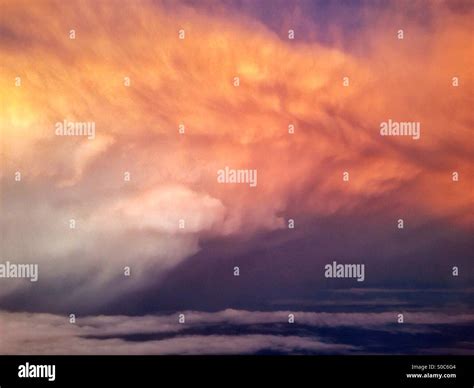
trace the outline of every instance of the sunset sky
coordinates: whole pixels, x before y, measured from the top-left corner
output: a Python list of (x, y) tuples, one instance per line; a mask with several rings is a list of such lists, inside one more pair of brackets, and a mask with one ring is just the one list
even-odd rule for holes
[[(39, 264), (39, 280), (0, 278), (0, 354), (56, 354), (425, 353), (474, 354), (473, 188), (474, 168), (474, 4), (470, 1), (395, 1), (391, 2), (268, 0), (180, 1), (26, 1), (0, 0), (0, 262)], [(365, 280), (324, 278), (324, 266), (331, 262), (365, 264)], [(218, 183), (217, 171), (226, 167), (258, 171), (258, 185)], [(389, 120), (420, 123), (420, 138), (380, 135), (380, 124)], [(95, 136), (56, 136), (55, 124), (63, 121), (95, 123)], [(178, 323), (179, 314), (186, 315), (186, 324)], [(288, 323), (288, 314), (295, 314), (295, 324)], [(399, 314), (404, 313), (404, 324), (396, 323)], [(69, 314), (75, 314), (78, 322), (70, 324)], [(130, 267), (131, 276), (124, 276), (124, 267)]]

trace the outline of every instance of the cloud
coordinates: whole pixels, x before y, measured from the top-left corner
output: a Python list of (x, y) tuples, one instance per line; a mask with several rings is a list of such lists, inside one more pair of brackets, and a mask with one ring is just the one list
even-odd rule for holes
[[(266, 351), (289, 353), (307, 352), (320, 353), (349, 353), (364, 350), (354, 345), (339, 343), (313, 335), (296, 336), (292, 333), (286, 335), (284, 330), (279, 330), (280, 335), (270, 334), (256, 334), (220, 335), (212, 334), (204, 335), (200, 333), (189, 334), (189, 330), (203, 329), (217, 325), (223, 328), (235, 328), (253, 325), (270, 325), (275, 324), (288, 325), (288, 311), (265, 312), (234, 310), (229, 309), (214, 313), (191, 311), (185, 311), (186, 324), (178, 323), (177, 314), (165, 315), (130, 316), (95, 316), (77, 317), (77, 324), (70, 324), (67, 316), (36, 313), (20, 313), (0, 312), (0, 329), (9, 335), (2, 337), (0, 344), (0, 354), (239, 354)], [(418, 313), (414, 312), (405, 313), (406, 324), (402, 325), (395, 324), (395, 313), (332, 313), (292, 312), (295, 316), (295, 325), (306, 325), (316, 328), (328, 327), (332, 328), (349, 327), (402, 332), (420, 333), (429, 329), (429, 325), (452, 324), (468, 324), (474, 322), (474, 314), (452, 315), (433, 312)], [(127, 341), (122, 337), (149, 333), (154, 334), (161, 333), (163, 338), (156, 340), (139, 340)]]
[[(63, 281), (63, 287), (70, 287), (73, 276), (82, 282), (73, 282), (74, 290), (63, 297), (59, 305), (66, 306), (77, 300), (87, 304), (91, 294), (107, 287), (107, 292), (94, 297), (94, 303), (106, 303), (110, 298), (142, 286), (141, 282), (156, 281), (162, 274), (199, 250), (198, 242), (200, 234), (216, 234), (224, 223), (226, 210), (219, 200), (178, 185), (168, 185), (143, 193), (139, 197), (121, 198), (106, 205), (91, 214), (74, 210), (70, 212), (60, 208), (48, 208), (46, 203), (32, 213), (20, 212), (25, 218), (19, 218), (16, 205), (5, 212), (5, 221), (14, 220), (15, 230), (9, 229), (2, 255), (6, 258), (19, 258), (18, 251), (22, 250), (16, 231), (21, 229), (30, 236), (29, 245), (36, 248), (21, 253), (21, 262), (39, 263), (39, 282), (45, 286)], [(6, 295), (26, 283), (23, 279), (8, 279), (3, 281), (1, 290)], [(130, 278), (123, 277), (125, 266), (132, 268)], [(69, 229), (69, 219), (75, 219), (77, 229)], [(181, 219), (185, 220), (185, 229), (181, 230), (178, 225)], [(35, 223), (30, 223), (30, 217), (34, 217)]]
[(350, 351), (354, 347), (335, 344), (327, 344), (313, 339), (290, 336), (286, 337), (267, 335), (248, 335), (238, 336), (216, 335), (206, 336), (184, 336), (156, 341), (138, 342), (128, 342), (116, 339), (106, 340), (94, 340), (79, 338), (74, 338), (51, 345), (44, 344), (40, 347), (35, 347), (36, 344), (30, 344), (23, 348), (14, 348), (12, 354), (55, 354), (106, 355), (208, 355), (251, 354), (263, 350), (269, 350), (286, 353), (298, 351), (327, 352), (338, 352)]
[[(54, 0), (35, 4), (19, 2), (5, 4), (1, 26), (0, 47), (4, 71), (0, 77), (1, 96), (6, 102), (2, 118), (2, 168), (0, 172), (2, 191), (2, 260), (40, 263), (40, 286), (11, 281), (0, 283), (0, 298), (26, 289), (63, 294), (62, 299), (48, 299), (47, 306), (65, 309), (69, 304), (99, 307), (129, 292), (160, 282), (170, 270), (198, 252), (203, 240), (256, 235), (282, 229), (288, 217), (314, 218), (359, 214), (359, 210), (397, 220), (401, 212), (412, 215), (411, 226), (442, 218), (462, 233), (472, 227), (472, 179), (472, 57), (466, 54), (472, 46), (471, 32), (472, 8), (460, 13), (444, 4), (429, 5), (429, 26), (396, 5), (384, 10), (364, 9), (368, 21), (347, 41), (324, 45), (313, 38), (291, 41), (248, 13), (225, 14), (229, 7), (196, 6), (147, 1), (117, 6), (104, 2), (66, 3)], [(379, 122), (391, 119), (422, 122), (421, 140), (383, 138), (378, 134)], [(216, 171), (224, 166), (258, 169), (258, 188), (217, 184)], [(97, 139), (55, 137), (54, 122), (65, 120), (95, 121)], [(132, 279), (123, 279), (124, 265), (132, 266)], [(350, 43), (367, 48), (359, 53), (345, 49)], [(400, 24), (406, 32), (405, 40), (395, 39)], [(68, 230), (68, 219), (77, 219), (77, 230)], [(452, 76), (460, 76), (460, 88), (451, 87)], [(452, 183), (451, 171), (460, 171), (460, 182)], [(293, 12), (291, 23), (305, 17), (303, 12)], [(350, 171), (350, 182), (342, 182), (342, 171)], [(177, 229), (179, 219), (186, 219), (184, 232)], [(178, 29), (186, 30), (186, 39), (178, 40)], [(350, 77), (350, 88), (341, 85), (344, 76)], [(311, 37), (312, 26), (305, 18), (305, 29)], [(21, 88), (13, 84), (16, 76), (23, 78)], [(409, 9), (415, 15), (422, 11), (417, 4)], [(185, 124), (185, 135), (178, 134), (178, 124)], [(16, 171), (22, 172), (22, 182), (13, 180)], [(288, 125), (295, 124), (296, 133), (288, 135)], [(123, 182), (124, 172), (131, 173), (131, 182)], [(241, 80), (238, 89), (232, 84), (236, 75)], [(69, 30), (76, 30), (76, 40), (69, 39)], [(131, 87), (124, 86), (124, 77), (130, 77)]]
[[(192, 318), (191, 324), (182, 325), (177, 323), (176, 316), (149, 316), (141, 317), (119, 316), (80, 317), (77, 325), (68, 324), (67, 317), (48, 314), (0, 313), (0, 328), (11, 335), (1, 338), (0, 354), (236, 354), (253, 353), (263, 350), (286, 352), (296, 351), (335, 352), (349, 351), (355, 347), (348, 345), (328, 343), (320, 341), (316, 338), (304, 338), (296, 336), (254, 335), (189, 335), (171, 336), (162, 340), (142, 341), (127, 341), (117, 338), (97, 338), (97, 336), (104, 336), (163, 332), (168, 334), (196, 326), (227, 322), (226, 316), (233, 315), (238, 312), (226, 311), (215, 315), (210, 313), (186, 312), (185, 314)], [(255, 316), (254, 323), (260, 318)]]

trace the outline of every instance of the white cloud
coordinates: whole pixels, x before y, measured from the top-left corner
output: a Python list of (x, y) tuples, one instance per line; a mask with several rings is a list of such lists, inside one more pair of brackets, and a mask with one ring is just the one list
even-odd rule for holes
[[(180, 334), (184, 329), (204, 327), (211, 325), (245, 325), (278, 323), (287, 324), (288, 311), (270, 312), (259, 312), (235, 310), (228, 310), (212, 313), (191, 311), (185, 312), (186, 324), (178, 324), (177, 314), (165, 315), (130, 316), (105, 316), (77, 317), (77, 324), (70, 324), (67, 316), (49, 314), (0, 312), (0, 354), (233, 354), (252, 353), (263, 349), (286, 352), (308, 351), (333, 353), (358, 351), (358, 348), (350, 345), (325, 342), (316, 337), (300, 337), (269, 334), (241, 335), (196, 335)], [(332, 313), (294, 312), (297, 323), (318, 327), (337, 327), (344, 326), (377, 328), (379, 330), (396, 330), (386, 326), (395, 323), (395, 313)], [(467, 323), (474, 322), (474, 314), (452, 315), (429, 312), (430, 313), (405, 313), (406, 327), (413, 323), (421, 325)], [(146, 341), (126, 341), (118, 337), (136, 334), (160, 334), (165, 335), (165, 339)]]

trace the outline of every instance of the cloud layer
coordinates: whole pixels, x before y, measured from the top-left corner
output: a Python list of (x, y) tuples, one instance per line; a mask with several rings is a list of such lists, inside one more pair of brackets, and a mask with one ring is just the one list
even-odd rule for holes
[[(10, 334), (1, 338), (0, 347), (0, 354), (243, 354), (261, 352), (332, 354), (341, 353), (368, 352), (362, 347), (344, 343), (336, 343), (332, 340), (307, 331), (302, 335), (291, 332), (293, 325), (312, 329), (345, 327), (401, 333), (405, 331), (411, 335), (422, 332), (438, 331), (435, 325), (471, 325), (474, 321), (474, 314), (456, 316), (434, 312), (420, 313), (406, 313), (406, 323), (397, 325), (395, 313), (354, 313), (350, 314), (294, 312), (295, 324), (288, 323), (288, 311), (265, 312), (229, 310), (213, 313), (206, 313), (189, 311), (183, 312), (187, 322), (183, 324), (178, 323), (178, 315), (120, 316), (77, 317), (77, 322), (73, 324), (69, 323), (68, 317), (50, 314), (0, 313), (0, 329)], [(259, 325), (272, 332), (268, 334), (253, 333), (248, 335), (245, 330)], [(206, 334), (206, 328), (222, 328), (228, 334)], [(160, 339), (140, 338), (140, 335), (149, 335), (160, 336)], [(462, 352), (474, 352), (473, 348), (465, 345)], [(419, 329), (417, 325), (425, 325), (424, 329)], [(458, 352), (451, 348), (447, 353)], [(229, 334), (237, 331), (241, 334)], [(419, 352), (427, 351), (419, 348)]]

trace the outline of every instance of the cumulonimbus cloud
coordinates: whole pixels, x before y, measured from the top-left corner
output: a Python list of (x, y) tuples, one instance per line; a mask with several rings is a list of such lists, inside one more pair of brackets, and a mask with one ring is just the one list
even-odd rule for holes
[[(393, 199), (393, 209), (402, 208), (424, 219), (444, 218), (463, 231), (471, 225), (473, 159), (472, 154), (472, 58), (465, 51), (473, 46), (471, 31), (472, 10), (461, 14), (444, 4), (430, 5), (430, 28), (395, 7), (393, 19), (385, 11), (373, 11), (374, 23), (357, 37), (367, 43), (363, 57), (347, 51), (341, 46), (327, 47), (313, 41), (289, 41), (247, 15), (224, 18), (222, 13), (209, 14), (202, 8), (145, 1), (118, 7), (107, 2), (68, 3), (51, 1), (32, 4), (11, 1), (2, 6), (0, 48), (2, 56), (1, 93), (5, 103), (2, 113), (1, 223), (3, 260), (40, 263), (40, 281), (61, 284), (61, 290), (72, 284), (75, 290), (54, 303), (103, 303), (121, 293), (156, 282), (169, 270), (197, 252), (203, 237), (217, 238), (284, 228), (287, 209), (292, 208), (292, 216), (316, 217), (348, 213), (372, 200), (375, 211), (387, 211), (381, 198)], [(390, 118), (422, 122), (421, 140), (380, 137), (378, 130), (380, 122)], [(215, 172), (225, 166), (258, 169), (258, 187), (219, 185)], [(96, 139), (54, 136), (54, 124), (65, 119), (96, 122)], [(0, 282), (0, 297), (25, 288), (25, 282)], [(131, 265), (135, 277), (132, 283), (120, 276), (124, 266)], [(401, 22), (407, 38), (400, 40), (395, 36)], [(342, 182), (342, 171), (350, 171), (350, 184)], [(68, 220), (77, 219), (77, 229), (68, 230)], [(458, 171), (461, 179), (453, 184), (451, 172)], [(453, 76), (460, 78), (460, 88), (451, 86)], [(186, 39), (179, 39), (178, 30), (185, 29)], [(13, 179), (19, 170), (23, 176), (20, 183)], [(178, 134), (179, 124), (185, 125), (185, 135)], [(344, 88), (342, 81), (347, 75), (351, 85)], [(185, 219), (185, 230), (178, 229), (180, 219)], [(295, 126), (295, 134), (288, 134), (288, 124)], [(130, 172), (131, 180), (124, 183), (124, 172)], [(71, 28), (75, 30), (76, 39), (68, 39)], [(21, 87), (15, 86), (15, 77), (21, 77)], [(130, 86), (124, 86), (124, 77), (130, 78)], [(241, 85), (233, 85), (237, 76)]]

